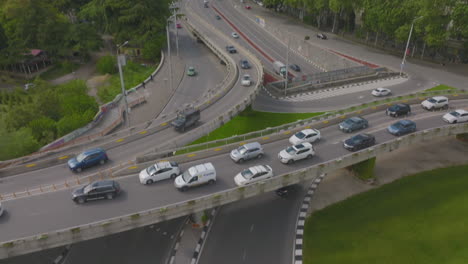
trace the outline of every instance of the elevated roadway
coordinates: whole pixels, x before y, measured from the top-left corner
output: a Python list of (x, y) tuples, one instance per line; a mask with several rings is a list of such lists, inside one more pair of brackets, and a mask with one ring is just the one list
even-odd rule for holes
[[(262, 159), (250, 161), (243, 164), (232, 163), (227, 153), (213, 156), (209, 158), (193, 160), (180, 164), (182, 169), (205, 162), (212, 162), (217, 170), (217, 184), (191, 189), (186, 192), (179, 192), (173, 186), (172, 181), (165, 181), (149, 186), (142, 186), (139, 182), (136, 175), (130, 175), (118, 179), (124, 191), (122, 195), (112, 201), (91, 202), (83, 205), (74, 204), (70, 199), (70, 190), (65, 190), (4, 202), (7, 209), (6, 215), (0, 219), (0, 230), (2, 242), (30, 236), (36, 236), (56, 230), (60, 230), (117, 217), (127, 215), (127, 218), (136, 212), (144, 211), (153, 208), (163, 208), (169, 205), (183, 202), (236, 188), (233, 179), (234, 175), (243, 169), (258, 164), (268, 164), (273, 168), (275, 175), (274, 179), (281, 175), (290, 174), (298, 170), (349, 156), (349, 152), (342, 147), (342, 141), (350, 136), (338, 130), (335, 124), (321, 129), (322, 140), (315, 145), (316, 156), (310, 160), (301, 161), (291, 165), (285, 165), (279, 162), (276, 154), (290, 144), (284, 138), (264, 145), (265, 155)], [(376, 135), (377, 144), (389, 145), (385, 143), (396, 139), (386, 131), (386, 127), (397, 120), (379, 111), (365, 116), (369, 121), (370, 127), (362, 131)], [(413, 114), (408, 118), (415, 121), (419, 131), (437, 127), (444, 127), (448, 125), (441, 119), (443, 112), (430, 112), (423, 110), (417, 105), (413, 105)], [(451, 101), (451, 108), (467, 107), (467, 100)], [(115, 229), (107, 232), (114, 233)], [(240, 198), (246, 198), (249, 196), (241, 196)], [(154, 222), (160, 221), (158, 217)], [(191, 209), (185, 213), (191, 213)]]

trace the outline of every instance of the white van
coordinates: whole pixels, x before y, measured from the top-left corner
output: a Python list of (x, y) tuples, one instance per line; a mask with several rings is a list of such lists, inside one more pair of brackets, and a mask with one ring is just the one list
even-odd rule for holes
[(216, 181), (216, 172), (214, 167), (212, 163), (206, 163), (191, 167), (181, 175), (176, 178), (174, 182), (175, 187), (180, 190), (183, 191), (187, 190), (190, 187), (197, 186), (203, 184), (214, 184)]

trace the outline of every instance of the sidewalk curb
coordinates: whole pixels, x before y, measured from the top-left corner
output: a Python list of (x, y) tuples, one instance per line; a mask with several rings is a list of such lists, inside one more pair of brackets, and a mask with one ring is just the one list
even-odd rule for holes
[(316, 190), (326, 175), (327, 174), (322, 174), (314, 180), (310, 186), (304, 198), (297, 217), (296, 226), (296, 233), (294, 243), (292, 263), (295, 264), (303, 264), (303, 254), (302, 250), (304, 229), (306, 216), (309, 208), (311, 199)]
[(190, 263), (193, 264), (197, 264), (199, 260), (199, 258), (203, 249), (205, 240), (208, 236), (209, 231), (210, 231), (216, 215), (217, 209), (218, 208), (213, 208), (211, 211), (211, 217), (203, 228), (203, 233), (202, 231), (201, 235), (194, 252), (192, 259)]

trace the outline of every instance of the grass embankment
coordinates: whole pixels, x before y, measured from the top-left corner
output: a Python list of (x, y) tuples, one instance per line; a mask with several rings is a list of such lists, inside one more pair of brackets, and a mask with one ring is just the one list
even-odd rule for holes
[[(155, 65), (148, 66), (144, 66), (138, 63), (127, 60), (127, 66), (123, 67), (123, 71), (125, 87), (128, 90), (143, 82), (143, 81), (149, 77), (152, 72), (156, 69)], [(107, 84), (98, 88), (98, 95), (101, 102), (109, 102), (113, 100), (115, 96), (121, 93), (121, 87), (119, 73), (117, 72), (111, 76)]]
[(273, 127), (289, 123), (323, 114), (323, 112), (313, 113), (276, 113), (255, 111), (250, 106), (247, 108), (221, 127), (215, 130), (209, 134), (191, 143), (191, 145), (198, 144), (219, 139), (227, 138), (236, 135), (240, 135), (255, 131), (263, 130), (269, 127)]
[(456, 90), (458, 89), (450, 86), (449, 86), (441, 84), (442, 85), (439, 85), (429, 89), (424, 90), (427, 91), (433, 91), (450, 90)]
[(429, 171), (406, 177), (376, 189), (360, 194), (316, 212), (307, 219), (304, 237), (304, 263), (313, 264), (343, 264), (384, 263), (415, 264), (466, 263), (468, 256), (468, 227), (466, 223), (468, 218), (468, 173), (468, 165)]

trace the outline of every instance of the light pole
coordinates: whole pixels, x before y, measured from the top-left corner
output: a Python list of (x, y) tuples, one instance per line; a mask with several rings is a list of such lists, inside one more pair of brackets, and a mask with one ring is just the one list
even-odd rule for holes
[(288, 34), (288, 41), (286, 57), (286, 64), (285, 81), (285, 89), (284, 93), (286, 94), (284, 94), (286, 97), (288, 85), (288, 76), (289, 78), (288, 70), (289, 58), (290, 42), (290, 37)]
[(406, 61), (406, 54), (408, 50), (411, 37), (415, 21), (422, 18), (424, 16), (420, 16), (420, 17), (415, 18), (412, 23), (411, 26), (407, 42), (402, 61), (400, 69), (400, 71), (399, 75), (401, 76), (403, 72), (404, 65)]
[(119, 45), (117, 45), (117, 58), (119, 74), (120, 75), (121, 89), (124, 101), (125, 111), (124, 110), (125, 115), (124, 118), (125, 126), (128, 127), (130, 123), (128, 110), (129, 112), (127, 100), (126, 93), (123, 76), (122, 70), (121, 59), (122, 58), (119, 54), (119, 49), (124, 46), (128, 44), (128, 41), (125, 41), (125, 42)]
[(171, 18), (168, 18), (166, 26), (167, 36), (168, 53), (169, 65), (169, 71), (170, 85), (170, 89), (168, 90), (172, 90), (172, 84), (173, 80), (172, 75), (172, 66), (171, 53), (170, 42), (169, 25), (169, 19)]

